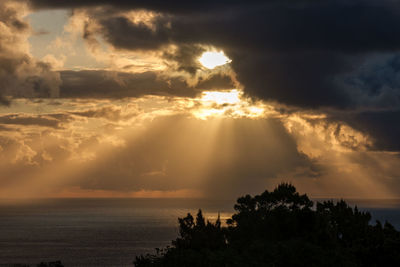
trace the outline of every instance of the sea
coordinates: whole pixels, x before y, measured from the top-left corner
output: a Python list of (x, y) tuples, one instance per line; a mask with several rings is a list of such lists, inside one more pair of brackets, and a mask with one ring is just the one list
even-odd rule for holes
[[(155, 248), (162, 248), (167, 246), (179, 235), (178, 226), (178, 218), (185, 216), (189, 213), (196, 214), (200, 207), (209, 221), (215, 221), (219, 215), (223, 221), (229, 218), (234, 211), (233, 206), (234, 202), (225, 200), (183, 199), (44, 199), (31, 201), (0, 200), (0, 266), (14, 266), (14, 264), (24, 264), (35, 266), (39, 263), (60, 260), (65, 267), (115, 266), (134, 266), (133, 262), (136, 256), (148, 253), (155, 253)], [(383, 222), (389, 221), (400, 231), (400, 200), (346, 200), (352, 205), (357, 205), (360, 210), (368, 210), (372, 216), (372, 222), (379, 220)]]

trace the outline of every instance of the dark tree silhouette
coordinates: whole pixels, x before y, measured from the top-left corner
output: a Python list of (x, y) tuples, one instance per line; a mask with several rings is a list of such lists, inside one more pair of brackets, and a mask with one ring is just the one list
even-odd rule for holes
[[(52, 262), (42, 262), (36, 265), (36, 267), (64, 267), (64, 265), (60, 262), (62, 261), (56, 261)], [(14, 264), (13, 267), (30, 267), (30, 265), (24, 264)]]
[(41, 262), (41, 263), (36, 266), (38, 267), (64, 267), (61, 262), (62, 261), (57, 261), (53, 262)]
[(227, 222), (227, 227), (222, 227), (219, 219), (214, 223), (205, 220), (200, 209), (195, 220), (191, 214), (179, 219), (180, 237), (173, 241), (171, 246), (161, 250), (157, 250), (157, 254), (136, 257), (134, 263), (136, 267), (155, 266), (185, 266), (189, 267), (204, 266), (337, 266), (400, 266), (400, 233), (387, 221), (383, 226), (378, 220), (375, 225), (370, 225), (371, 215), (367, 212), (360, 212), (357, 207), (353, 209), (343, 200), (336, 203), (329, 201), (314, 204), (306, 195), (300, 195), (292, 184), (282, 183), (272, 192), (266, 191), (260, 195), (252, 197), (247, 195), (238, 199), (234, 207), (236, 212)]

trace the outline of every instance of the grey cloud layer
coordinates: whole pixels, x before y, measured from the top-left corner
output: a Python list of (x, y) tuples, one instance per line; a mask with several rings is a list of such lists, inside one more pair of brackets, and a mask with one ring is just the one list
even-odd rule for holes
[(23, 2), (6, 0), (0, 2), (0, 96), (0, 104), (7, 105), (10, 101), (9, 97), (53, 97), (58, 96), (58, 92), (60, 81), (59, 74), (51, 71), (51, 66), (42, 62), (36, 60), (31, 57), (29, 53), (29, 48), (27, 40), (30, 33), (30, 26), (22, 19), (25, 15), (24, 6)]
[[(377, 149), (396, 150), (400, 147), (400, 143), (391, 137), (390, 129), (393, 119), (388, 119), (386, 123), (378, 123), (374, 110), (384, 110), (388, 117), (397, 119), (400, 100), (400, 81), (397, 77), (400, 69), (396, 63), (397, 54), (400, 47), (400, 28), (395, 26), (400, 24), (400, 10), (394, 1), (262, 1), (235, 1), (230, 4), (225, 1), (207, 1), (201, 4), (185, 3), (181, 1), (169, 1), (167, 5), (157, 1), (144, 2), (140, 1), (100, 1), (108, 6), (103, 8), (110, 11), (108, 16), (99, 15), (98, 11), (91, 13), (93, 18), (101, 25), (101, 34), (118, 49), (156, 49), (169, 44), (174, 44), (182, 47), (195, 46), (199, 44), (213, 45), (223, 49), (233, 61), (231, 65), (249, 95), (286, 104), (309, 108), (322, 107), (369, 110), (369, 112), (353, 116), (353, 120), (347, 120), (350, 125), (359, 126), (359, 118), (365, 118), (362, 124), (369, 126), (360, 127), (377, 140)], [(164, 13), (156, 17), (153, 30), (141, 24), (135, 24), (119, 12), (112, 12), (121, 7), (144, 8)], [(39, 7), (59, 5), (68, 5), (65, 3), (51, 4), (47, 1), (32, 1)], [(88, 2), (70, 2), (70, 7), (91, 4)], [(178, 61), (191, 63), (190, 58), (186, 55)], [(181, 68), (190, 71), (194, 64), (187, 64)]]
[[(237, 78), (249, 95), (263, 99), (278, 101), (285, 104), (309, 108), (351, 109), (354, 113), (361, 109), (360, 113), (342, 120), (353, 126), (365, 131), (376, 140), (376, 149), (398, 150), (400, 142), (394, 138), (399, 131), (390, 129), (399, 120), (400, 98), (400, 86), (398, 57), (400, 44), (400, 10), (397, 1), (384, 0), (318, 1), (227, 1), (223, 0), (213, 1), (129, 1), (125, 0), (109, 1), (66, 1), (30, 0), (33, 8), (86, 8), (94, 20), (101, 26), (99, 34), (117, 48), (137, 50), (156, 49), (169, 44), (174, 44), (181, 48), (176, 55), (165, 55), (185, 63), (180, 68), (192, 73), (196, 66), (190, 58), (190, 54), (180, 52), (182, 48), (202, 44), (215, 46), (223, 49), (232, 60), (231, 66), (237, 74)], [(154, 23), (154, 29), (132, 22), (119, 11), (130, 9), (145, 9), (159, 12)], [(103, 9), (91, 9), (95, 6), (103, 6)]]
[(396, 151), (400, 151), (400, 143), (399, 139), (400, 133), (400, 111), (366, 111), (364, 112), (353, 113), (347, 114), (336, 114), (331, 116), (330, 120), (341, 121), (349, 125), (355, 129), (364, 132), (368, 133), (373, 139), (374, 144), (370, 149), (377, 150)]
[(60, 128), (62, 123), (68, 121), (69, 119), (67, 115), (63, 114), (36, 115), (13, 114), (0, 116), (0, 126), (2, 126), (1, 124), (15, 125), (28, 126), (39, 126), (55, 128)]
[[(400, 23), (398, 8), (390, 6), (375, 6), (327, 2), (323, 4), (313, 2), (301, 5), (278, 4), (247, 5), (229, 9), (225, 12), (210, 9), (207, 13), (169, 15), (157, 17), (155, 21), (155, 31), (140, 24), (136, 24), (120, 14), (97, 18), (101, 26), (101, 33), (115, 47), (123, 49), (155, 49), (171, 43), (182, 45), (203, 43), (222, 47), (233, 60), (232, 65), (245, 89), (251, 95), (267, 99), (277, 100), (288, 104), (312, 107), (324, 106), (343, 107), (362, 106), (349, 84), (356, 77), (346, 75), (354, 72), (367, 59), (370, 53), (383, 52), (396, 52), (400, 44), (398, 28), (392, 26)], [(355, 88), (360, 93), (368, 95), (368, 88)], [(92, 15), (96, 18), (96, 12)]]
[(159, 95), (182, 96), (193, 97), (202, 90), (223, 89), (228, 89), (233, 88), (233, 83), (230, 77), (225, 75), (219, 74), (211, 75), (210, 77), (199, 80), (197, 84), (190, 86), (183, 78), (175, 77), (168, 77), (155, 72), (131, 73), (104, 71), (64, 71), (60, 72), (63, 83), (60, 89), (60, 96), (66, 98), (111, 98), (136, 97), (146, 95)]

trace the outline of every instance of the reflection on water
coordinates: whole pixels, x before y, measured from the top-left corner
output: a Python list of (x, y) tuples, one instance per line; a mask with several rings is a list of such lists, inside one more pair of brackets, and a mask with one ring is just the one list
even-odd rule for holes
[(6, 201), (0, 204), (0, 266), (15, 263), (36, 264), (41, 261), (50, 261), (59, 259), (67, 266), (131, 266), (136, 254), (153, 253), (155, 247), (163, 247), (169, 244), (177, 235), (177, 218), (185, 216), (187, 212), (196, 212), (197, 207), (204, 207), (205, 215), (216, 218), (218, 211), (231, 213), (230, 207), (232, 202), (227, 206), (225, 202), (216, 202), (192, 200), (118, 199), (61, 199), (41, 201), (31, 203), (27, 202), (15, 203)]
[[(131, 266), (136, 254), (153, 253), (155, 247), (163, 247), (167, 245), (178, 235), (177, 218), (185, 216), (189, 212), (195, 213), (198, 208), (202, 208), (206, 216), (212, 220), (216, 219), (218, 212), (221, 212), (221, 217), (225, 220), (232, 212), (233, 201), (166, 199), (56, 199), (31, 202), (18, 202), (4, 201), (0, 202), (0, 267), (15, 263), (35, 264), (41, 261), (49, 261), (60, 260), (67, 266)], [(349, 203), (358, 205), (360, 209), (369, 209), (373, 216), (373, 220), (378, 219), (382, 221), (388, 220), (400, 230), (400, 201), (396, 200), (391, 201), (349, 200)]]

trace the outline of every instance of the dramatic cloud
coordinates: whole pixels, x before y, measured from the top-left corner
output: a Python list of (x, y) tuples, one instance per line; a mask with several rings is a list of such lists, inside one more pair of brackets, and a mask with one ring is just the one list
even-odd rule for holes
[(112, 97), (116, 98), (127, 97), (134, 97), (153, 94), (168, 95), (194, 96), (196, 94), (194, 90), (190, 88), (184, 80), (179, 78), (173, 78), (166, 80), (158, 77), (157, 73), (151, 72), (132, 74), (131, 73), (99, 71), (62, 71), (61, 75), (63, 82), (60, 93), (61, 97), (86, 97), (99, 98)]
[(236, 85), (230, 76), (226, 75), (218, 74), (217, 75), (213, 75), (209, 77), (206, 79), (200, 78), (196, 86), (197, 89), (206, 90), (222, 90), (231, 89), (236, 87)]
[[(256, 1), (207, 1), (200, 3), (189, 3), (182, 1), (171, 1), (167, 4), (157, 1), (96, 1), (97, 8), (88, 7), (95, 4), (90, 1), (48, 1), (32, 0), (32, 5), (37, 8), (54, 8), (58, 7), (85, 8), (89, 18), (86, 30), (87, 36), (99, 35), (116, 49), (127, 50), (168, 50), (171, 45), (177, 47), (173, 52), (164, 52), (164, 59), (180, 62), (178, 69), (194, 74), (198, 67), (197, 56), (209, 45), (223, 50), (232, 60), (231, 66), (244, 89), (250, 96), (305, 108), (319, 108), (350, 109), (356, 112), (368, 109), (369, 115), (377, 110), (396, 111), (388, 115), (393, 118), (399, 113), (400, 93), (398, 75), (397, 53), (400, 47), (399, 28), (394, 26), (400, 23), (400, 10), (393, 1)], [(398, 118), (379, 124), (373, 124), (373, 119), (364, 119), (362, 124), (372, 123), (361, 128), (377, 139), (376, 149), (397, 150), (398, 144), (387, 131), (390, 124)], [(134, 20), (124, 10), (129, 9), (134, 10), (142, 9), (154, 13), (146, 23)], [(357, 118), (366, 116), (361, 114), (353, 116), (354, 121), (346, 120), (351, 125), (359, 125)], [(376, 136), (372, 124), (379, 128), (380, 136)], [(379, 137), (390, 140), (379, 141)]]
[[(16, 114), (12, 114), (8, 115), (0, 116), (0, 124), (24, 125), (28, 125), (48, 127), (57, 128), (61, 127), (61, 123), (66, 121), (66, 115), (62, 114), (39, 115), (30, 115), (24, 114), (26, 115)], [(59, 117), (63, 119), (63, 120), (58, 119), (57, 117)]]
[[(309, 106), (334, 106), (345, 107), (352, 106), (356, 100), (341, 85), (342, 76), (356, 70), (370, 53), (383, 52), (396, 52), (400, 45), (398, 28), (393, 26), (399, 23), (399, 9), (390, 1), (377, 2), (373, 1), (303, 1), (269, 1), (265, 2), (253, 1), (236, 1), (232, 3), (224, 1), (206, 2), (192, 4), (179, 1), (171, 1), (167, 4), (157, 1), (96, 1), (96, 5), (107, 5), (102, 9), (91, 9), (87, 12), (100, 26), (97, 30), (112, 44), (117, 48), (134, 50), (141, 49), (158, 49), (165, 45), (174, 44), (185, 47), (189, 45), (208, 44), (223, 48), (233, 60), (232, 64), (246, 90), (256, 96), (268, 99), (274, 99), (290, 104)], [(134, 21), (118, 8), (147, 9), (161, 13), (152, 19), (152, 27)], [(94, 1), (31, 1), (36, 7), (65, 7), (94, 6)], [(206, 8), (207, 14), (202, 13)]]
[(261, 188), (272, 186), (281, 181), (290, 181), (315, 196), (332, 197), (339, 195), (345, 197), (381, 197), (398, 196), (396, 189), (400, 181), (398, 176), (400, 157), (396, 153), (368, 151), (372, 144), (369, 137), (345, 124), (330, 120), (323, 114), (295, 111), (284, 114), (265, 105), (265, 113), (252, 118), (251, 114), (234, 115), (223, 110), (239, 108), (237, 104), (215, 103), (212, 109), (223, 112), (205, 119), (197, 115), (199, 111), (208, 112), (208, 98), (194, 100), (189, 98), (153, 97), (112, 100), (74, 99), (64, 99), (56, 105), (50, 100), (30, 101), (16, 100), (15, 105), (22, 104), (33, 111), (38, 104), (48, 112), (44, 114), (14, 114), (0, 116), (0, 142), (1, 194), (7, 196), (39, 196), (45, 192), (61, 192), (67, 190), (97, 194), (129, 194), (133, 192), (197, 192), (203, 196), (233, 198), (245, 193), (256, 193)]
[(0, 104), (9, 104), (10, 97), (53, 97), (58, 96), (58, 89), (60, 82), (59, 74), (51, 71), (51, 66), (45, 63), (36, 60), (31, 57), (29, 51), (29, 44), (27, 40), (31, 31), (29, 26), (22, 18), (27, 15), (28, 10), (25, 3), (18, 1), (1, 1), (0, 4)]
[(82, 111), (71, 112), (71, 114), (84, 117), (93, 118), (103, 118), (112, 121), (127, 120), (131, 118), (131, 117), (135, 115), (135, 113), (127, 114), (121, 114), (123, 113), (121, 108), (117, 108), (112, 106), (107, 106), (109, 107), (98, 108), (94, 108)]
[(342, 121), (346, 123), (352, 127), (360, 131), (368, 133), (373, 139), (373, 144), (371, 148), (375, 150), (400, 151), (400, 111), (368, 111), (364, 112), (349, 114), (342, 114), (336, 115), (331, 119)]
[[(400, 53), (400, 9), (395, 1), (385, 0), (315, 1), (311, 0), (257, 1), (200, 1), (88, 0), (78, 1), (22, 0), (0, 2), (0, 124), (1, 192), (41, 192), (42, 188), (62, 191), (68, 187), (89, 192), (186, 192), (199, 191), (208, 196), (233, 197), (243, 193), (250, 193), (283, 180), (295, 183), (299, 188), (316, 196), (377, 197), (398, 197), (400, 156)], [(45, 56), (35, 59), (30, 53), (28, 37), (35, 34), (25, 17), (28, 13), (60, 8), (71, 11), (58, 30), (48, 31), (49, 46), (41, 48)], [(199, 60), (203, 52), (224, 52), (230, 63), (208, 70)], [(58, 102), (50, 101), (48, 97), (59, 97)], [(29, 102), (18, 98), (34, 98)]]
[[(270, 120), (233, 119), (220, 122), (214, 121), (204, 121), (184, 116), (160, 117), (146, 126), (146, 130), (139, 135), (127, 140), (124, 146), (114, 150), (99, 158), (90, 170), (80, 181), (84, 189), (123, 190), (159, 190), (200, 189), (213, 196), (221, 195), (231, 196), (248, 191), (254, 191), (260, 186), (265, 186), (268, 179), (275, 178), (281, 173), (292, 171), (299, 167), (308, 168), (311, 164), (307, 158), (297, 152), (296, 144), (278, 121)], [(259, 131), (248, 131), (255, 128)]]
[(112, 98), (135, 97), (146, 95), (164, 95), (193, 97), (203, 90), (220, 89), (229, 89), (235, 87), (229, 76), (221, 75), (212, 75), (200, 80), (191, 87), (183, 77), (170, 77), (166, 76), (161, 73), (152, 72), (136, 73), (101, 71), (87, 71), (63, 71), (60, 73), (63, 81), (60, 92), (60, 96), (64, 98)]

